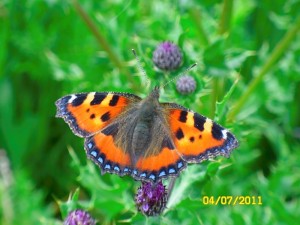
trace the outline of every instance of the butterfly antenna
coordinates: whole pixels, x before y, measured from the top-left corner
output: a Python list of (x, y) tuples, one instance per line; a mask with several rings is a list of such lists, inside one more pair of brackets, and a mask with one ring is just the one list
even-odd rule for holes
[(147, 75), (144, 69), (141, 64), (139, 57), (137, 55), (135, 50), (133, 48), (132, 51), (136, 59), (138, 66), (139, 71), (143, 74), (141, 75), (146, 78), (146, 86), (148, 87), (150, 84), (150, 80)]
[(174, 81), (180, 77), (181, 76), (187, 73), (188, 72), (198, 64), (196, 63), (193, 64), (189, 67), (183, 72), (176, 76), (172, 79), (166, 82), (162, 87), (163, 88), (169, 84), (170, 83)]

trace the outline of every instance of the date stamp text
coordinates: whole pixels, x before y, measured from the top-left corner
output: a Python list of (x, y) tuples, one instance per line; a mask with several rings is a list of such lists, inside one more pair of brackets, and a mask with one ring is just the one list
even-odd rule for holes
[(220, 196), (216, 197), (212, 196), (203, 196), (202, 199), (203, 204), (206, 205), (262, 205), (262, 197), (260, 196)]

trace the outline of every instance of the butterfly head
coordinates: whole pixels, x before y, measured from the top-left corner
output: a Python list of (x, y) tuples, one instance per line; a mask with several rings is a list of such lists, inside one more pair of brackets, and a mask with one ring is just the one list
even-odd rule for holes
[(140, 104), (139, 114), (141, 115), (142, 120), (149, 121), (147, 120), (152, 121), (154, 113), (159, 107), (159, 96), (160, 88), (157, 86), (155, 86), (155, 87), (152, 91)]
[(150, 97), (155, 99), (159, 99), (160, 93), (160, 87), (159, 86), (155, 86), (151, 93), (150, 92)]

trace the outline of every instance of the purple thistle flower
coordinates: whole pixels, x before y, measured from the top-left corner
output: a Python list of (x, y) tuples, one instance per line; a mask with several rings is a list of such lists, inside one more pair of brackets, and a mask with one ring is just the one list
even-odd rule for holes
[(64, 225), (95, 225), (96, 223), (96, 222), (91, 216), (88, 212), (78, 209), (77, 210), (71, 211), (68, 215), (64, 222)]
[(196, 88), (196, 82), (194, 78), (188, 75), (180, 76), (176, 83), (176, 87), (179, 93), (180, 92), (182, 94), (188, 94), (194, 92)]
[(138, 188), (137, 193), (135, 197), (135, 200), (138, 211), (142, 212), (144, 215), (149, 216), (155, 216), (161, 214), (165, 208), (167, 200), (167, 192), (165, 187), (162, 182), (161, 180), (160, 182), (152, 184), (151, 182), (143, 182), (141, 186)]
[(170, 42), (164, 42), (159, 45), (153, 53), (153, 61), (156, 66), (161, 69), (164, 70), (168, 71), (176, 69), (179, 67), (182, 61), (182, 54), (178, 46)]

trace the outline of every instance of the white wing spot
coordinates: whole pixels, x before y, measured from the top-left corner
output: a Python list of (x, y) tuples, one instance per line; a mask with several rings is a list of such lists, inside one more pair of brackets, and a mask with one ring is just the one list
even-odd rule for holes
[(140, 177), (146, 177), (146, 173), (142, 173), (141, 175), (140, 173)]
[(151, 174), (149, 177), (149, 179), (155, 180), (155, 175)]
[(165, 171), (161, 171), (159, 174), (159, 177), (167, 175), (166, 174), (166, 172)]
[(90, 154), (95, 157), (97, 156), (97, 152), (96, 151), (92, 151)]
[(170, 168), (168, 172), (171, 174), (171, 173), (175, 173), (176, 172), (175, 169), (171, 168)]
[(184, 165), (183, 164), (182, 162), (178, 162), (177, 167), (180, 168)]
[(102, 165), (103, 162), (103, 158), (101, 157), (99, 157), (98, 160)]
[(74, 94), (72, 95), (71, 96), (71, 97), (68, 102), (70, 104), (78, 97)]
[(227, 139), (227, 130), (223, 129), (225, 130), (222, 130), (223, 139)]

